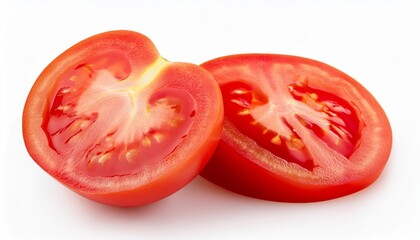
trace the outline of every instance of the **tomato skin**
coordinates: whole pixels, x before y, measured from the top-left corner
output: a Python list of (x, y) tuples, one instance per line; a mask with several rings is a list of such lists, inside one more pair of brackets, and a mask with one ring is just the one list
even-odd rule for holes
[[(269, 54), (243, 54), (222, 57), (211, 60), (200, 65), (211, 72), (221, 87), (224, 98), (225, 110), (224, 128), (220, 142), (212, 158), (201, 173), (202, 177), (228, 190), (247, 196), (266, 200), (286, 202), (310, 202), (327, 200), (344, 196), (358, 191), (365, 188), (374, 182), (380, 175), (384, 168), (390, 154), (392, 143), (392, 134), (390, 125), (385, 113), (379, 104), (365, 88), (352, 78), (340, 71), (323, 63), (314, 60), (293, 56)], [(324, 159), (314, 159), (322, 163), (315, 164), (314, 170), (304, 168), (273, 154), (252, 137), (248, 136), (237, 127), (245, 124), (243, 118), (229, 118), (228, 113), (233, 113), (238, 110), (232, 108), (229, 102), (228, 92), (223, 92), (223, 87), (232, 81), (249, 82), (254, 82), (256, 86), (264, 85), (264, 81), (274, 81), (282, 76), (277, 76), (272, 66), (285, 64), (297, 72), (310, 75), (314, 72), (322, 71), (317, 80), (312, 82), (312, 87), (335, 94), (354, 105), (360, 110), (359, 114), (361, 133), (352, 154), (348, 158), (349, 162), (341, 162), (335, 159), (335, 151), (326, 152)], [(326, 146), (318, 138), (315, 132), (306, 135), (306, 140), (310, 139), (320, 146)], [(344, 91), (336, 89), (341, 84), (347, 85)], [(328, 85), (323, 86), (323, 81), (330, 81)], [(260, 79), (252, 79), (258, 75)], [(268, 95), (269, 100), (274, 96)], [(307, 145), (316, 145), (311, 142)], [(238, 92), (244, 91), (242, 87)], [(258, 97), (258, 92), (253, 94)], [(312, 151), (317, 148), (313, 146)]]
[[(80, 42), (68, 49), (48, 65), (35, 82), (27, 98), (23, 112), (22, 123), (22, 130), (25, 144), (29, 154), (40, 167), (58, 181), (73, 191), (94, 201), (111, 205), (127, 207), (144, 205), (154, 202), (170, 195), (184, 186), (199, 174), (213, 153), (220, 138), (223, 116), (223, 108), (220, 90), (212, 75), (199, 66), (186, 63), (173, 63), (161, 58), (153, 43), (144, 35), (134, 32), (122, 30), (102, 33), (95, 35)], [(127, 74), (132, 74), (129, 79), (133, 79), (140, 73), (157, 62), (162, 65), (157, 73), (151, 72), (146, 80), (151, 82), (145, 86), (141, 86), (144, 95), (149, 96), (156, 90), (167, 88), (180, 90), (187, 93), (196, 105), (192, 122), (188, 133), (183, 137), (181, 142), (161, 161), (142, 167), (140, 172), (123, 175), (117, 174), (113, 176), (95, 176), (84, 171), (83, 167), (77, 168), (78, 164), (83, 164), (82, 159), (73, 159), (71, 152), (76, 150), (57, 149), (54, 145), (58, 140), (50, 141), (55, 133), (49, 136), (45, 133), (52, 127), (47, 127), (48, 121), (56, 121), (56, 124), (63, 124), (47, 116), (56, 112), (48, 110), (55, 107), (55, 103), (51, 96), (60, 88), (60, 82), (67, 70), (73, 66), (78, 69), (80, 64), (94, 54), (103, 51), (117, 51), (123, 53), (127, 58), (130, 65), (129, 69), (122, 63), (109, 67), (110, 71), (114, 71), (116, 78), (125, 78)], [(118, 105), (113, 111), (121, 111)], [(95, 139), (88, 136), (85, 141)], [(73, 160), (76, 164), (68, 164)], [(127, 124), (120, 124), (121, 128)], [(129, 90), (134, 91), (134, 87)], [(83, 144), (92, 144), (88, 142)]]

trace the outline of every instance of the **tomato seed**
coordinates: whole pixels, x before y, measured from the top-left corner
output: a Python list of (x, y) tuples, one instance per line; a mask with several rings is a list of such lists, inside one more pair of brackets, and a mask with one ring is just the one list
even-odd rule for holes
[(246, 108), (244, 107), (249, 107), (250, 105), (250, 103), (243, 99), (231, 99), (231, 103), (232, 102), (240, 106)]
[(134, 158), (138, 156), (139, 152), (139, 150), (135, 149), (131, 149), (133, 150), (130, 150), (125, 153), (125, 158), (129, 161), (127, 162), (131, 162), (135, 159)]
[(238, 115), (249, 115), (251, 113), (250, 110), (251, 109), (246, 108), (241, 110), (238, 112)]
[(157, 141), (155, 142), (161, 143), (163, 140), (165, 136), (163, 134), (159, 133), (155, 133), (154, 135), (153, 133), (153, 138)]
[(242, 89), (235, 89), (231, 91), (231, 94), (237, 94), (241, 95), (250, 93), (250, 91)]
[(150, 147), (151, 145), (151, 140), (146, 136), (144, 136), (141, 141), (142, 145), (145, 147)]
[(279, 135), (277, 135), (271, 139), (271, 143), (275, 144), (276, 145), (281, 145), (281, 139)]

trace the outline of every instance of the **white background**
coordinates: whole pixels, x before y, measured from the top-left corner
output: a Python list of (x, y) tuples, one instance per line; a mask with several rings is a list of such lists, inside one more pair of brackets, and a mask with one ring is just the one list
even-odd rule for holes
[[(419, 106), (420, 58), (420, 1), (207, 1), (152, 1), (145, 3), (138, 1), (29, 1), (0, 1), (0, 85), (1, 89), (0, 128), (0, 239), (226, 239), (420, 239), (420, 161), (418, 152), (420, 148)], [(179, 192), (157, 203), (140, 208), (122, 209), (106, 206), (89, 201), (68, 190), (42, 171), (30, 158), (24, 146), (21, 131), (21, 114), (26, 97), (34, 81), (47, 64), (67, 48), (88, 36), (113, 29), (129, 29), (143, 33), (153, 40), (162, 55), (169, 60), (200, 63), (219, 56), (237, 53), (256, 52), (291, 54), (317, 59), (343, 70), (367, 87), (383, 106), (392, 124), (394, 140), (392, 153), (383, 175), (370, 187), (358, 193), (342, 198), (324, 202), (304, 204), (293, 204), (262, 201), (236, 195), (213, 185), (199, 177)]]

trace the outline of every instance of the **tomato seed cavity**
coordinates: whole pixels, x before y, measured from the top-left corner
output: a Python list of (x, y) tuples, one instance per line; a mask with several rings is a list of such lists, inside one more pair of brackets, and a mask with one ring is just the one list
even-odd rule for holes
[(308, 86), (308, 79), (306, 76), (305, 81), (299, 81), (288, 86), (289, 91), (296, 100), (301, 101), (314, 110), (325, 114), (325, 118), (330, 122), (328, 128), (324, 128), (306, 119), (301, 116), (297, 116), (301, 124), (313, 132), (331, 148), (348, 158), (358, 145), (359, 143), (361, 129), (363, 125), (360, 121), (356, 109), (343, 99), (330, 93), (320, 90), (312, 88)]

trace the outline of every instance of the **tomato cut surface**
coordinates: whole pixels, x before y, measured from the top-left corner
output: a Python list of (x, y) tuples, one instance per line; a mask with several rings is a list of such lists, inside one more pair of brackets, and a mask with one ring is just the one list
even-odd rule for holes
[(170, 62), (161, 57), (151, 41), (141, 34), (128, 31), (114, 31), (95, 35), (75, 45), (55, 59), (42, 73), (38, 78), (30, 92), (23, 113), (23, 133), (28, 152), (43, 169), (69, 188), (90, 199), (104, 203), (122, 206), (135, 206), (150, 203), (172, 194), (193, 179), (202, 169), (214, 151), (221, 133), (223, 113), (222, 99), (219, 88), (212, 75), (200, 67), (192, 64)]
[(213, 74), (221, 88), (225, 110), (224, 128), (220, 143), (213, 157), (201, 174), (205, 178), (227, 189), (245, 195), (268, 200), (292, 202), (305, 202), (325, 200), (346, 195), (364, 188), (378, 178), (388, 160), (392, 143), (391, 127), (384, 111), (371, 94), (355, 80), (342, 72), (328, 65), (314, 60), (293, 56), (261, 54), (244, 54), (222, 57), (207, 62), (201, 65)]

